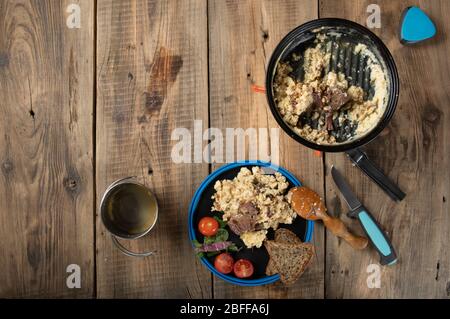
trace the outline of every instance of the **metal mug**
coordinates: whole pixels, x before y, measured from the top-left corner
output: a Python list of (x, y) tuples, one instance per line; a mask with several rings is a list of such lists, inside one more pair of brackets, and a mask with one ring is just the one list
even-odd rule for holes
[(110, 232), (114, 245), (126, 255), (134, 257), (144, 257), (153, 255), (156, 251), (140, 252), (133, 252), (126, 248), (119, 242), (119, 238), (131, 240), (140, 238), (149, 233), (156, 223), (158, 216), (158, 204), (155, 196), (146, 186), (138, 182), (135, 176), (121, 179), (114, 182), (107, 188), (101, 200), (100, 207), (101, 219), (106, 229)]

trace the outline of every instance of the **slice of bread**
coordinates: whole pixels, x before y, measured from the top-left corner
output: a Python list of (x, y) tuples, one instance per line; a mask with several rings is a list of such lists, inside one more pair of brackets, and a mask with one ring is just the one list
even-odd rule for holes
[[(276, 242), (280, 242), (296, 244), (301, 244), (302, 242), (297, 236), (296, 234), (289, 230), (284, 228), (280, 228), (275, 231), (275, 235), (274, 237)], [(271, 258), (268, 263), (266, 267), (266, 271), (265, 272), (267, 276), (270, 276), (275, 274), (278, 273), (278, 272), (274, 265), (273, 259)]]
[(276, 274), (277, 272), (277, 270), (276, 270), (272, 259), (269, 259), (269, 261), (266, 267), (265, 273), (267, 276), (271, 276)]
[(275, 231), (275, 241), (277, 242), (281, 242), (297, 244), (301, 244), (302, 242), (295, 233), (285, 228), (280, 228)]
[(309, 243), (291, 243), (271, 241), (265, 241), (265, 246), (270, 256), (272, 271), (275, 271), (280, 274), (280, 278), (283, 283), (288, 285), (294, 283), (303, 273), (311, 261), (314, 255), (314, 246)]

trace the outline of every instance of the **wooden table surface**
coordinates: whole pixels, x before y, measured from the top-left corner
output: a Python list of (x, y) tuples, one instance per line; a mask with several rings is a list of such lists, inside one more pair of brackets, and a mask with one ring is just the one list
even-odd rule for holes
[[(450, 298), (450, 41), (450, 1), (446, 0), (263, 0), (132, 0), (0, 0), (0, 297), (161, 298), (410, 298)], [(366, 148), (369, 155), (408, 195), (401, 203), (393, 202), (342, 154), (329, 154), (319, 157), (280, 132), (280, 164), (294, 173), (302, 182), (320, 193), (332, 213), (340, 215), (355, 233), (362, 233), (358, 223), (345, 217), (346, 208), (330, 177), (331, 163), (342, 170), (360, 198), (390, 235), (399, 256), (398, 265), (381, 268), (380, 288), (368, 288), (368, 266), (379, 262), (374, 249), (357, 252), (316, 224), (313, 239), (317, 252), (315, 262), (295, 285), (287, 288), (279, 284), (255, 288), (236, 287), (213, 277), (197, 260), (188, 241), (187, 209), (194, 192), (204, 178), (221, 164), (176, 164), (171, 159), (173, 129), (183, 127), (193, 131), (194, 120), (201, 120), (205, 128), (270, 128), (278, 126), (269, 111), (264, 95), (251, 91), (252, 84), (264, 85), (265, 68), (273, 49), (287, 32), (304, 22), (321, 17), (341, 17), (366, 25), (368, 4), (377, 3), (381, 9), (381, 28), (372, 30), (382, 38), (395, 57), (401, 81), (401, 93), (397, 111), (388, 128)], [(154, 191), (160, 203), (160, 217), (155, 230), (141, 240), (126, 244), (133, 249), (158, 249), (158, 256), (142, 259), (126, 257), (115, 248), (99, 217), (97, 208), (104, 190), (115, 179), (135, 175)], [(437, 25), (439, 35), (434, 39), (419, 46), (407, 47), (399, 43), (397, 30), (402, 9), (417, 4), (428, 13)], [(67, 8), (72, 2), (80, 6), (81, 28), (70, 29), (66, 24)], [(69, 289), (65, 283), (69, 264), (80, 265), (81, 288)]]

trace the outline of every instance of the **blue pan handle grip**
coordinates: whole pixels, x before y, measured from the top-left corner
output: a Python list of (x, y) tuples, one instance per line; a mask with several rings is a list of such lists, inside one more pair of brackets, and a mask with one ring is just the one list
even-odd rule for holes
[(397, 257), (395, 252), (389, 239), (386, 234), (374, 218), (370, 213), (365, 207), (361, 207), (356, 210), (349, 213), (349, 216), (353, 218), (357, 217), (359, 221), (366, 234), (378, 252), (381, 258), (380, 263), (382, 265), (394, 265), (397, 261)]

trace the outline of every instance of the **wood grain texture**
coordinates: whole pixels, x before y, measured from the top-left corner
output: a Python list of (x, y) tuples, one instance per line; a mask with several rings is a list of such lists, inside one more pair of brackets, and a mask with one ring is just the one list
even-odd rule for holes
[[(5, 0), (0, 2), (0, 204), (0, 297), (196, 298), (450, 298), (450, 206), (450, 157), (450, 105), (449, 22), (450, 2), (446, 0), (287, 0), (170, 0), (97, 0), (97, 13), (92, 0)], [(322, 160), (280, 131), (279, 163), (290, 170), (304, 183), (326, 197), (329, 212), (341, 217), (354, 233), (362, 234), (359, 224), (345, 217), (347, 208), (328, 173), (332, 163), (344, 174), (359, 197), (390, 234), (400, 262), (394, 267), (381, 267), (381, 289), (368, 289), (366, 267), (380, 260), (374, 250), (356, 251), (331, 235), (324, 236), (323, 226), (316, 222), (314, 235), (317, 257), (312, 266), (294, 286), (287, 288), (279, 284), (255, 288), (236, 287), (214, 278), (197, 260), (188, 241), (187, 228), (187, 208), (195, 190), (208, 173), (208, 164), (174, 164), (171, 158), (173, 128), (185, 127), (192, 133), (194, 120), (202, 120), (204, 130), (209, 125), (225, 132), (225, 128), (277, 128), (264, 96), (251, 90), (252, 84), (264, 86), (267, 61), (279, 40), (291, 29), (318, 16), (347, 18), (365, 25), (368, 4), (380, 4), (383, 28), (372, 30), (381, 37), (394, 55), (401, 77), (401, 94), (397, 111), (389, 127), (365, 148), (369, 155), (408, 195), (402, 203), (394, 203), (342, 154), (326, 154), (324, 172)], [(158, 249), (158, 256), (142, 259), (127, 258), (115, 248), (98, 215), (93, 216), (104, 190), (114, 180), (134, 174), (157, 195), (160, 206), (160, 217), (155, 230), (141, 240), (123, 243), (134, 250)], [(398, 42), (397, 32), (401, 11), (409, 5), (420, 5), (437, 24), (439, 34), (435, 39), (417, 46), (405, 47)], [(81, 29), (70, 29), (66, 27), (67, 5), (77, 3), (81, 8)], [(70, 263), (81, 266), (81, 289), (68, 289), (66, 268)], [(273, 139), (263, 136), (262, 141), (269, 150)], [(93, 118), (95, 97), (97, 106), (95, 124)], [(195, 144), (197, 151), (205, 145)]]
[[(289, 1), (229, 1), (211, 0), (208, 5), (209, 39), (210, 111), (211, 127), (219, 128), (223, 131), (227, 128), (266, 128), (277, 128), (278, 126), (269, 110), (264, 94), (255, 93), (250, 89), (253, 84), (264, 86), (265, 80), (265, 67), (275, 46), (292, 28), (317, 17), (317, 0)], [(323, 229), (321, 225), (316, 224), (313, 241), (316, 247), (317, 254), (316, 259), (312, 266), (295, 285), (287, 288), (278, 283), (270, 286), (245, 288), (231, 285), (214, 278), (214, 297), (221, 298), (307, 298), (322, 297), (324, 289), (324, 250)], [(314, 156), (312, 151), (304, 148), (291, 139), (280, 128), (279, 135), (279, 152), (280, 164), (292, 172), (305, 184), (323, 194), (322, 159)], [(275, 141), (263, 135), (259, 135), (268, 149)], [(249, 156), (247, 147), (246, 159), (258, 159), (267, 160), (267, 158)], [(217, 168), (221, 164), (216, 164), (212, 167)], [(247, 140), (247, 144), (256, 142)]]
[[(94, 10), (92, 1), (24, 1), (1, 1), (0, 6), (0, 228), (1, 253), (0, 258), (0, 297), (92, 297), (94, 284), (93, 205), (92, 122), (93, 100), (93, 18)], [(81, 29), (66, 28), (66, 6), (74, 2), (81, 6)], [(81, 289), (68, 289), (66, 285), (66, 266), (77, 263), (81, 268)]]
[[(448, 239), (450, 235), (449, 195), (450, 179), (448, 172), (450, 161), (448, 156), (450, 149), (450, 111), (449, 107), (450, 63), (449, 22), (450, 2), (445, 0), (417, 1), (346, 1), (320, 0), (320, 17), (344, 17), (365, 25), (367, 6), (372, 3), (380, 4), (382, 27), (373, 31), (379, 35), (392, 52), (398, 67), (401, 80), (401, 93), (397, 110), (391, 123), (381, 136), (367, 146), (368, 156), (408, 194), (401, 203), (395, 203), (345, 158), (342, 154), (326, 156), (327, 174), (332, 163), (343, 172), (362, 201), (390, 235), (399, 258), (398, 264), (392, 267), (381, 267), (381, 289), (368, 289), (366, 267), (372, 263), (378, 263), (378, 257), (373, 249), (362, 252), (355, 251), (334, 237), (327, 236), (327, 257), (326, 298), (450, 298), (450, 252)], [(427, 12), (437, 25), (439, 35), (431, 41), (415, 46), (405, 47), (398, 42), (398, 31), (402, 10), (411, 5), (418, 5)], [(343, 216), (347, 208), (336, 191), (331, 176), (327, 175), (326, 183), (328, 207), (356, 229), (360, 229), (358, 223)]]
[(195, 190), (208, 173), (208, 164), (174, 164), (171, 158), (171, 150), (176, 141), (171, 141), (171, 131), (176, 128), (187, 128), (192, 132), (194, 119), (208, 122), (207, 28), (206, 1), (123, 1), (99, 0), (97, 6), (98, 39), (97, 54), (97, 208), (103, 192), (110, 183), (119, 178), (137, 175), (158, 197), (160, 212), (157, 224), (150, 234), (137, 241), (123, 243), (133, 250), (157, 249), (157, 256), (140, 259), (127, 257), (112, 245), (111, 238), (97, 216), (97, 258), (98, 298), (118, 297), (191, 298), (211, 298), (211, 276), (197, 259), (188, 240), (187, 223), (188, 206)]

